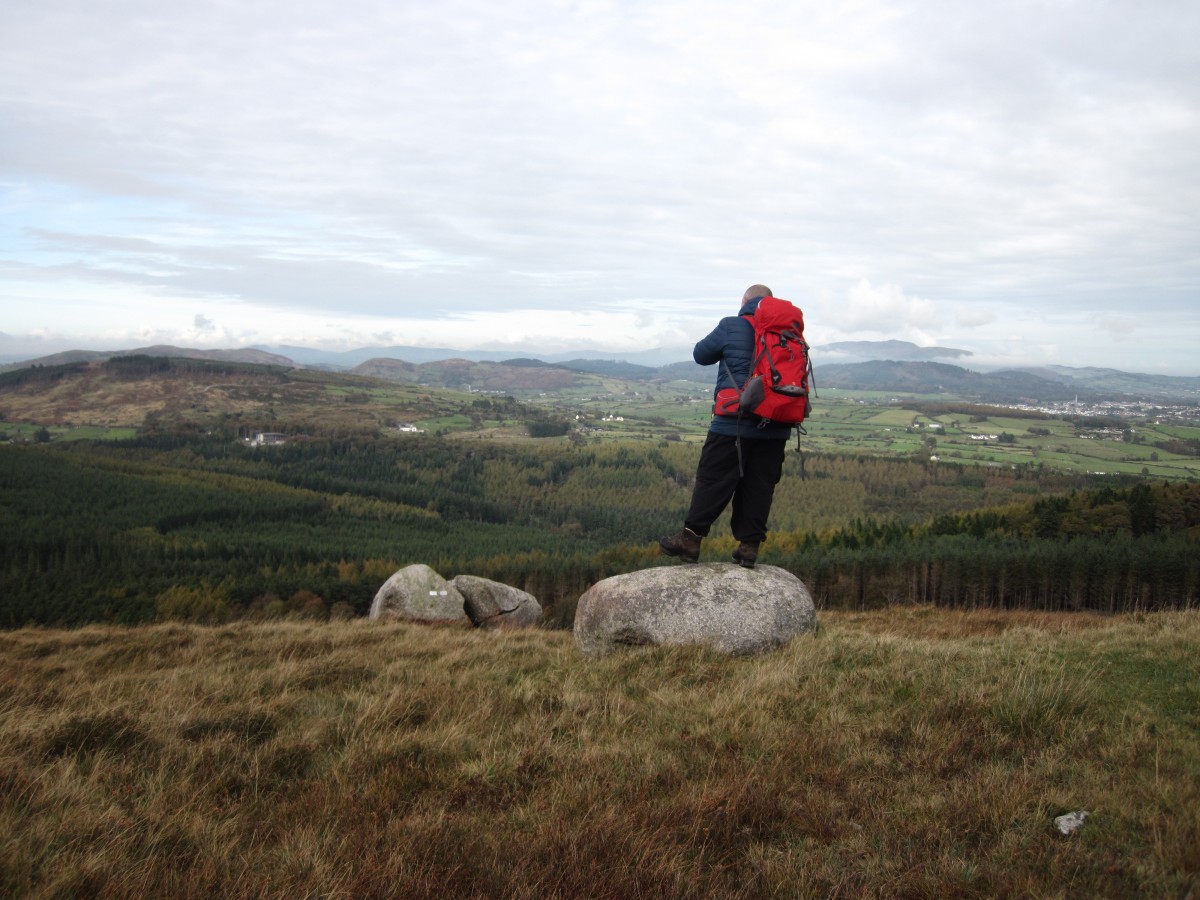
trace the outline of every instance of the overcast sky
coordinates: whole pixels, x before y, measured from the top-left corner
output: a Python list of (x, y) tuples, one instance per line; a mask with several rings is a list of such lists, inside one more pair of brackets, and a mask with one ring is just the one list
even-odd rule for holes
[(393, 344), (537, 350), (690, 347), (759, 280), (805, 308), (809, 342), (897, 339), (975, 350), (979, 362), (1031, 362), (1200, 375), (1200, 2), (1076, 0), (791, 0), (784, 2), (709, 0), (423, 0), (5, 0), (0, 5), (0, 356), (165, 343), (206, 347), (293, 344), (339, 348)]

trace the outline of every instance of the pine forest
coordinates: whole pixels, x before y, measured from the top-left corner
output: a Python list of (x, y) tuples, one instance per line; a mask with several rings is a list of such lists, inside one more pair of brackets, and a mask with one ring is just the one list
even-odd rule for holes
[[(698, 448), (689, 442), (464, 441), (435, 435), (315, 437), (255, 448), (227, 436), (161, 431), (123, 440), (0, 445), (0, 626), (174, 620), (209, 622), (286, 616), (347, 617), (365, 614), (379, 585), (401, 565), (425, 562), (447, 577), (470, 573), (519, 586), (541, 599), (550, 626), (569, 627), (577, 597), (600, 577), (668, 562), (658, 555), (656, 537), (678, 528), (688, 500)], [(785, 567), (805, 580), (821, 608), (865, 609), (903, 602), (972, 608), (1121, 611), (1195, 607), (1200, 576), (1200, 484), (1069, 474), (1031, 467), (984, 468), (918, 459), (790, 452), (761, 562)], [(726, 561), (734, 545), (722, 520), (705, 546), (704, 560)]]

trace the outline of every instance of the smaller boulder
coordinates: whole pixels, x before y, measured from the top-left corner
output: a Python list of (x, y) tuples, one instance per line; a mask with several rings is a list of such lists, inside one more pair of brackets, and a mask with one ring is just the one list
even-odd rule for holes
[(393, 574), (378, 591), (372, 603), (369, 614), (370, 619), (396, 619), (432, 623), (455, 623), (468, 624), (469, 620), (464, 610), (464, 597), (455, 587), (427, 565), (415, 564), (406, 567)]
[(542, 610), (538, 601), (533, 595), (508, 585), (472, 575), (458, 575), (451, 582), (464, 598), (464, 610), (475, 626), (483, 628), (522, 628), (536, 626), (541, 618)]

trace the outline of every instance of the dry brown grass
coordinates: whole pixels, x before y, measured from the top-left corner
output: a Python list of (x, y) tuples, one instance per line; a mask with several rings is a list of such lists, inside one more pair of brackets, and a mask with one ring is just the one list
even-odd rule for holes
[[(0, 836), (0, 894), (28, 897), (663, 897), (1186, 896), (1200, 874), (1200, 613), (1110, 618), (957, 613), (911, 609), (869, 614), (823, 614), (821, 631), (763, 659), (728, 659), (701, 649), (648, 650), (592, 661), (577, 654), (570, 634), (548, 632), (498, 634), (365, 623), (25, 630), (0, 634)], [(1054, 830), (1056, 814), (1089, 809), (1088, 824), (1068, 838)]]

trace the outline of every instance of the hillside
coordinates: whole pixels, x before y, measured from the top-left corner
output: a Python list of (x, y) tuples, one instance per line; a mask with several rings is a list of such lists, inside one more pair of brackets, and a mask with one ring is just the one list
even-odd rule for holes
[(872, 361), (860, 363), (819, 365), (815, 370), (819, 386), (857, 390), (906, 392), (929, 394), (950, 394), (989, 402), (1014, 402), (1026, 398), (1047, 401), (1073, 399), (1077, 390), (1058, 381), (1018, 372), (996, 372), (983, 374), (945, 363), (925, 362)]
[(585, 383), (585, 379), (568, 369), (531, 360), (526, 365), (489, 362), (474, 362), (463, 359), (440, 360), (416, 365), (392, 359), (373, 359), (353, 368), (352, 373), (390, 381), (425, 385), (457, 390), (508, 393), (557, 391)]
[[(682, 441), (485, 440), (424, 434), (313, 434), (264, 448), (214, 433), (148, 429), (134, 440), (0, 444), (0, 627), (104, 621), (146, 622), (158, 615), (205, 620), (252, 617), (256, 608), (302, 593), (364, 614), (382, 580), (404, 564), (425, 562), (448, 576), (471, 573), (513, 585), (536, 595), (553, 622), (570, 625), (576, 597), (598, 577), (663, 563), (655, 539), (677, 528), (690, 494), (698, 448)], [(803, 576), (820, 605), (848, 608), (895, 602), (988, 605), (1006, 608), (1119, 610), (1194, 606), (1200, 586), (1200, 486), (1068, 474), (1027, 465), (988, 469), (918, 459), (788, 453), (763, 558)], [(728, 511), (703, 547), (704, 560), (729, 559)], [(206, 603), (189, 613), (172, 596), (181, 586)]]
[[(495, 634), (363, 622), (22, 630), (0, 633), (0, 676), (4, 684), (5, 746), (0, 781), (0, 894), (11, 897), (228, 898), (296, 897), (535, 898), (1193, 897), (1200, 883), (1200, 743), (1197, 739), (1200, 621), (1196, 612), (1111, 617), (953, 611), (907, 607), (875, 613), (820, 613), (821, 631), (762, 658), (732, 659), (698, 649), (650, 650), (584, 660), (567, 632)], [(1061, 834), (1055, 818), (1081, 809), (1089, 815), (1078, 832)]]
[(393, 381), (415, 383), (454, 389), (522, 394), (562, 392), (574, 389), (586, 392), (627, 392), (634, 386), (662, 386), (671, 381), (689, 381), (707, 386), (713, 380), (715, 370), (688, 362), (656, 367), (650, 367), (617, 360), (574, 359), (553, 363), (534, 358), (516, 358), (499, 361), (477, 361), (462, 359), (440, 360), (415, 364), (391, 358), (376, 358), (354, 367), (354, 373)]
[(1194, 403), (1200, 402), (1200, 378), (1143, 374), (1103, 368), (1074, 368), (1059, 366), (1051, 366), (1043, 369), (1026, 370), (1033, 374), (1079, 388), (1090, 393), (1127, 396), (1168, 401), (1189, 400)]
[(41, 425), (51, 429), (54, 438), (119, 437), (117, 433), (97, 433), (94, 429), (138, 429), (247, 435), (259, 431), (317, 435), (353, 433), (378, 434), (404, 424), (440, 433), (463, 432), (503, 440), (565, 435), (573, 427), (616, 438), (624, 434), (678, 438), (682, 432), (700, 434), (707, 426), (706, 385), (658, 381), (645, 383), (533, 360), (511, 360), (501, 363), (448, 360), (419, 364), (387, 359), (372, 361), (353, 373), (178, 358), (144, 356), (26, 368), (0, 373), (0, 428), (0, 439), (29, 440)]
[(18, 363), (0, 366), (0, 372), (33, 367), (52, 367), (80, 363), (102, 362), (118, 357), (141, 356), (178, 358), (264, 365), (291, 368), (297, 365), (288, 357), (252, 348), (205, 350), (164, 345), (156, 345), (146, 347), (115, 351), (88, 351), (78, 350), (68, 351)]
[[(652, 365), (636, 362), (647, 353), (615, 354), (608, 358), (561, 355), (515, 357), (502, 351), (462, 351), (409, 347), (378, 348), (333, 353), (296, 347), (272, 349), (295, 355), (261, 349), (207, 350), (157, 346), (118, 352), (71, 351), (0, 368), (0, 372), (28, 368), (96, 362), (129, 355), (250, 363), (286, 368), (310, 367), (325, 371), (341, 371), (395, 382), (463, 390), (539, 395), (558, 392), (618, 393), (681, 382), (710, 386), (716, 369), (695, 365), (682, 350), (678, 362)], [(971, 356), (969, 351), (945, 347), (922, 347), (903, 341), (836, 342), (812, 349), (818, 386), (864, 391), (939, 394), (991, 403), (1139, 400), (1200, 405), (1200, 377), (1150, 375), (1103, 368), (1035, 367), (979, 372), (938, 360)]]
[(1003, 370), (981, 373), (946, 363), (882, 361), (843, 364), (823, 363), (818, 359), (816, 365), (817, 385), (853, 390), (906, 392), (930, 394), (949, 394), (980, 401), (997, 403), (1070, 401), (1077, 398), (1083, 401), (1124, 400), (1134, 399), (1195, 404), (1200, 402), (1200, 378), (1142, 375), (1099, 369), (1074, 369), (1066, 367)]
[(145, 427), (187, 423), (191, 427), (256, 428), (269, 430), (272, 423), (285, 418), (290, 430), (339, 427), (373, 430), (413, 418), (425, 419), (462, 405), (409, 388), (351, 375), (307, 371), (286, 367), (195, 359), (141, 356), (126, 357), (0, 372), (0, 419), (11, 422), (30, 422), (55, 426)]

